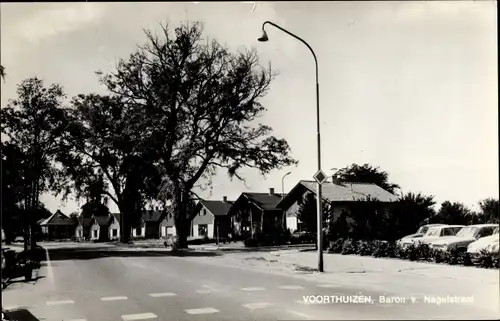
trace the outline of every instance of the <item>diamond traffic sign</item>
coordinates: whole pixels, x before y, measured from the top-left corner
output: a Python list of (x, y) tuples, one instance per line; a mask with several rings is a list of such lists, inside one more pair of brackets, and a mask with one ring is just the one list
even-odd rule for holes
[(321, 170), (320, 170), (316, 172), (313, 177), (319, 184), (323, 184), (326, 181), (327, 177), (325, 173)]

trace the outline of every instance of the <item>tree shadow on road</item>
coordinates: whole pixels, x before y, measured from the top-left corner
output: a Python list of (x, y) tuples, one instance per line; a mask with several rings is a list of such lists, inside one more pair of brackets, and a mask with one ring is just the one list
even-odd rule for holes
[(31, 312), (25, 309), (16, 309), (18, 310), (8, 311), (4, 311), (6, 319), (8, 320), (23, 321), (39, 321), (39, 319), (34, 316)]
[(88, 260), (112, 257), (187, 257), (212, 257), (221, 255), (220, 253), (212, 252), (178, 251), (180, 252), (170, 251), (132, 250), (113, 249), (115, 248), (104, 247), (106, 248), (84, 248), (80, 249), (76, 248), (49, 249), (49, 257), (51, 261), (70, 260)]
[(2, 291), (5, 291), (11, 285), (15, 284), (19, 284), (23, 283), (26, 284), (30, 284), (34, 285), (39, 280), (45, 278), (45, 276), (38, 276), (28, 281), (25, 280), (24, 276), (22, 277), (12, 278), (5, 281), (2, 285)]

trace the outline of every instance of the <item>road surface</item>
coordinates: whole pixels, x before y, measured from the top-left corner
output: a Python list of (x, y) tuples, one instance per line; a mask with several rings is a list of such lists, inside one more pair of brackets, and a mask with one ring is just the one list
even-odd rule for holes
[(387, 293), (368, 291), (359, 293), (363, 285), (358, 284), (348, 288), (314, 282), (285, 275), (279, 275), (246, 269), (204, 263), (199, 258), (195, 260), (188, 255), (180, 257), (152, 251), (117, 251), (110, 248), (99, 248), (94, 245), (90, 248), (77, 247), (61, 249), (47, 249), (47, 259), (39, 273), (39, 278), (34, 284), (14, 283), (3, 292), (3, 307), (8, 309), (25, 308), (34, 316), (29, 320), (79, 320), (96, 321), (139, 320), (303, 320), (312, 319), (330, 320), (339, 319), (478, 319), (499, 317), (471, 303), (446, 303), (441, 305), (424, 301), (423, 297), (411, 298), (408, 293)]

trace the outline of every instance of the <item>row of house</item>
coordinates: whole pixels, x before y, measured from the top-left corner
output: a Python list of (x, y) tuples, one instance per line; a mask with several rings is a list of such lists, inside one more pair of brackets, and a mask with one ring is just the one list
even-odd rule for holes
[[(194, 238), (241, 237), (251, 236), (264, 231), (271, 231), (283, 228), (288, 229), (293, 232), (301, 229), (301, 223), (297, 216), (300, 200), (309, 194), (316, 195), (316, 182), (302, 180), (286, 195), (276, 193), (272, 187), (268, 192), (262, 193), (244, 192), (234, 201), (228, 201), (226, 196), (221, 200), (199, 200), (194, 217), (189, 219), (191, 223), (190, 236)], [(39, 224), (49, 237), (73, 236), (79, 239), (102, 241), (115, 240), (119, 239), (120, 231), (120, 214), (110, 214), (106, 216), (78, 217), (77, 223), (59, 211)], [(322, 185), (322, 191), (323, 201), (330, 204), (331, 214), (330, 219), (336, 220), (343, 211), (349, 211), (350, 204), (361, 199), (371, 198), (388, 205), (397, 200), (397, 196), (385, 190), (376, 184), (327, 182)], [(145, 210), (142, 215), (140, 225), (132, 228), (132, 237), (152, 239), (157, 238), (164, 238), (176, 234), (173, 216), (168, 210)]]

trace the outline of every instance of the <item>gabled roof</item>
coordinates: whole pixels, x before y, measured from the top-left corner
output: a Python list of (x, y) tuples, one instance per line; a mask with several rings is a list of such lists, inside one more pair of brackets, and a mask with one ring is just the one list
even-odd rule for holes
[(111, 219), (114, 217), (117, 221), (119, 224), (121, 221), (121, 214), (119, 213), (112, 213), (110, 218), (110, 222), (109, 222), (111, 225)]
[(223, 216), (227, 215), (231, 207), (234, 203), (234, 201), (225, 201), (227, 202), (216, 200), (201, 200), (200, 202), (202, 206), (203, 206), (215, 216)]
[(241, 206), (246, 202), (253, 204), (262, 210), (282, 210), (276, 207), (282, 197), (282, 194), (276, 193), (272, 194), (268, 193), (261, 193), (243, 192), (233, 204), (229, 212), (229, 216), (233, 214), (233, 210), (235, 210)]
[(92, 224), (93, 219), (90, 217), (84, 217), (81, 215), (79, 216), (78, 217), (78, 223), (84, 227), (85, 228), (89, 228)]
[[(324, 200), (330, 202), (349, 202), (369, 199), (367, 198), (375, 199), (381, 202), (393, 202), (398, 200), (397, 196), (385, 190), (376, 184), (368, 183), (346, 183), (338, 184), (330, 182), (322, 183), (322, 195)], [(284, 198), (277, 206), (286, 209), (290, 207), (303, 192), (305, 190), (316, 194), (317, 190), (317, 183), (314, 181), (301, 180)]]
[(142, 214), (142, 220), (145, 222), (155, 222), (155, 223), (160, 221), (162, 217), (163, 211), (153, 210), (144, 210)]
[(73, 226), (75, 223), (69, 217), (64, 214), (59, 210), (58, 210), (48, 218), (41, 222), (40, 225), (43, 226)]
[(166, 220), (166, 226), (171, 227), (175, 225), (174, 218), (174, 217), (173, 213), (169, 210), (167, 210), (162, 216), (160, 220), (160, 222), (164, 220)]
[(272, 195), (268, 193), (242, 193), (244, 197), (245, 197), (251, 202), (258, 206), (260, 208), (264, 210), (277, 210), (277, 204), (281, 201), (282, 197), (282, 193), (275, 193)]
[(109, 223), (110, 217), (109, 215), (103, 216), (105, 215), (100, 215), (98, 216), (93, 216), (93, 219), (97, 222), (99, 226), (107, 226)]

